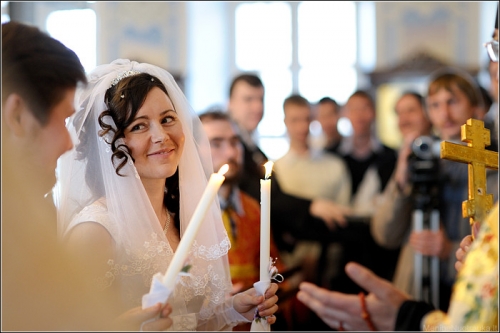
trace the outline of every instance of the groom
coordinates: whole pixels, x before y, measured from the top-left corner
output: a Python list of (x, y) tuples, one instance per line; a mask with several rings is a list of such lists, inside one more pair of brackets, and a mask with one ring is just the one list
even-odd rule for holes
[[(65, 125), (65, 119), (74, 112), (73, 103), (77, 84), (86, 82), (85, 72), (76, 54), (57, 41), (44, 34), (36, 28), (14, 22), (2, 23), (2, 214), (2, 330), (24, 330), (99, 329), (93, 325), (102, 322), (89, 307), (81, 307), (89, 299), (77, 289), (79, 280), (69, 273), (72, 268), (72, 264), (57, 245), (55, 206), (50, 202), (50, 196), (44, 198), (56, 181), (55, 171), (58, 157), (72, 148), (73, 144)], [(94, 321), (85, 320), (79, 310), (99, 320)]]
[(85, 72), (76, 54), (59, 42), (34, 27), (14, 22), (2, 23), (2, 217), (2, 330), (40, 331), (69, 330), (108, 330), (118, 328), (109, 322), (109, 309), (117, 305), (93, 293), (87, 283), (87, 273), (79, 271), (75, 261), (70, 259), (62, 250), (57, 241), (55, 208), (48, 193), (56, 182), (55, 170), (58, 158), (74, 146), (65, 125), (65, 119), (74, 113), (74, 100), (77, 84), (86, 82)]

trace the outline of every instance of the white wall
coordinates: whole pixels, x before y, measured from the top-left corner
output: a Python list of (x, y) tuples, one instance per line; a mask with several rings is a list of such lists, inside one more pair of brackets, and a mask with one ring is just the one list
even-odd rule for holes
[(179, 2), (97, 2), (93, 5), (97, 15), (98, 29), (98, 64), (108, 63), (117, 58), (126, 58), (154, 64), (176, 73), (185, 74), (187, 65), (186, 28), (186, 20), (185, 3)]
[(479, 61), (480, 49), (476, 47), (479, 36), (479, 11), (480, 3), (476, 2), (383, 2), (376, 5), (377, 19), (377, 68), (383, 68), (389, 66), (401, 59), (407, 58), (419, 50), (425, 50), (443, 61), (462, 66), (478, 67)]

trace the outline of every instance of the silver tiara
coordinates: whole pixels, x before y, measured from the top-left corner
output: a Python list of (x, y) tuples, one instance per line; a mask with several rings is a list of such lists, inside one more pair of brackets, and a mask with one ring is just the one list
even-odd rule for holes
[(110, 87), (114, 86), (121, 80), (127, 77), (132, 76), (138, 74), (142, 73), (141, 72), (132, 70), (128, 70), (119, 74), (116, 78), (111, 81), (111, 83)]

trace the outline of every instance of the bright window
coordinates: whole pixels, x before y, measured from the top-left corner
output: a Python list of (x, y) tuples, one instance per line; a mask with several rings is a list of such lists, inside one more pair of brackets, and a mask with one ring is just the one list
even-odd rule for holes
[[(287, 143), (284, 137), (286, 131), (283, 121), (282, 103), (292, 90), (292, 79), (290, 68), (292, 60), (291, 9), (288, 3), (275, 2), (268, 3), (246, 3), (238, 6), (235, 13), (236, 46), (235, 51), (235, 62), (239, 70), (257, 72), (265, 85), (264, 116), (258, 128), (261, 146), (270, 147), (266, 153), (271, 158), (287, 149)], [(275, 138), (282, 138), (278, 145)]]
[(52, 12), (48, 17), (46, 23), (47, 30), (50, 35), (61, 42), (66, 46), (74, 51), (78, 56), (87, 73), (93, 70), (96, 66), (96, 16), (94, 10), (90, 9), (75, 9), (73, 10), (62, 10)]
[(9, 22), (10, 21), (10, 17), (8, 13), (8, 7), (9, 1), (1, 1), (1, 23)]
[(356, 6), (354, 2), (326, 2), (309, 1), (305, 2), (255, 2), (243, 3), (237, 6), (235, 12), (235, 63), (239, 71), (255, 71), (261, 78), (265, 87), (264, 116), (258, 128), (261, 147), (270, 159), (277, 159), (287, 152), (286, 129), (283, 122), (283, 100), (293, 92), (297, 92), (313, 103), (326, 96), (336, 99), (340, 103), (344, 103), (357, 87), (357, 49)]
[(357, 86), (356, 57), (356, 35), (355, 4), (351, 2), (320, 2), (312, 1), (300, 3), (298, 7), (298, 52), (299, 68), (298, 91), (311, 102), (316, 102), (323, 97), (328, 96), (340, 103), (344, 103)]
[(290, 66), (292, 53), (291, 28), (291, 12), (288, 3), (248, 3), (237, 6), (235, 23), (236, 35), (236, 65), (242, 70), (246, 71), (267, 69), (277, 67), (285, 68)]
[(320, 2), (312, 1), (300, 3), (298, 7), (298, 28), (299, 46), (298, 51), (300, 64), (309, 67), (321, 67), (326, 66), (330, 67), (332, 63), (338, 63), (347, 64), (352, 66), (356, 64), (356, 35), (355, 4), (352, 2)]

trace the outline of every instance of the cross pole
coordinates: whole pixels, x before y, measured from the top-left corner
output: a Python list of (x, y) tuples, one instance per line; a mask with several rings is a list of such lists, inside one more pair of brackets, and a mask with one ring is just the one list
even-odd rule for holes
[(463, 217), (469, 217), (471, 226), (476, 222), (483, 222), (490, 211), (493, 205), (493, 195), (486, 192), (486, 168), (494, 169), (498, 170), (498, 153), (484, 149), (490, 145), (490, 133), (489, 129), (484, 128), (484, 122), (472, 118), (467, 120), (466, 124), (461, 126), (461, 141), (466, 142), (467, 146), (444, 141), (441, 142), (441, 158), (464, 163), (468, 163), (468, 199), (462, 203), (462, 213)]

